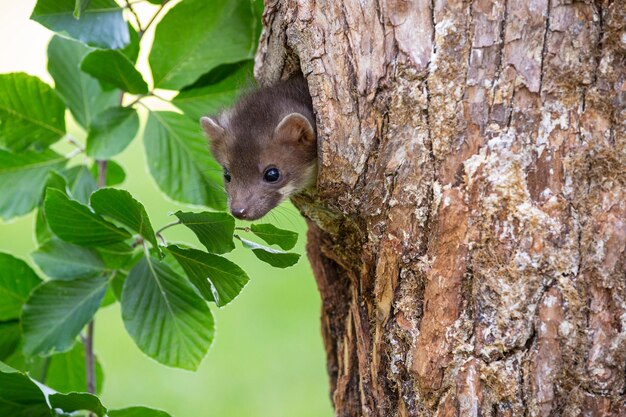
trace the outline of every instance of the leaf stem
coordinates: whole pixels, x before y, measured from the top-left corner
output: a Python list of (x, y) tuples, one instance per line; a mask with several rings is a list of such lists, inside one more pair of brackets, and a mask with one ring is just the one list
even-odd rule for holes
[(123, 107), (131, 107), (136, 104), (139, 103), (140, 100), (149, 95), (150, 95), (150, 93), (147, 95), (140, 95), (134, 100), (132, 102), (125, 106)]
[(154, 22), (160, 13), (170, 0), (164, 0), (160, 7), (159, 8), (155, 13), (147, 24), (142, 30), (138, 32), (139, 36), (139, 40), (141, 40), (146, 31), (147, 31)]
[(106, 184), (107, 162), (106, 160), (96, 160), (98, 176), (97, 181), (97, 187), (100, 188), (104, 187)]
[(126, 5), (129, 10), (133, 15), (135, 19), (138, 29), (138, 33), (144, 32), (141, 26), (140, 20), (137, 14), (133, 8), (132, 5), (129, 0), (126, 0)]
[(239, 230), (247, 232), (251, 232), (251, 228), (249, 227), (235, 227), (235, 230)]
[(171, 227), (181, 224), (181, 222), (182, 221), (178, 220), (177, 221), (170, 223), (164, 226), (155, 232), (156, 236), (160, 236), (161, 232)]
[(85, 150), (85, 148), (83, 146), (77, 139), (70, 135), (67, 135), (68, 142), (74, 145), (75, 147), (84, 152)]

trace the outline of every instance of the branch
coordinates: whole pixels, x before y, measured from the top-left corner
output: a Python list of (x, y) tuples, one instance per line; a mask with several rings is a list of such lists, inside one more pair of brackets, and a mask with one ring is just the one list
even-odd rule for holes
[(146, 26), (139, 33), (139, 39), (141, 40), (144, 34), (150, 27), (153, 24), (157, 17), (169, 1), (170, 0), (165, 0), (161, 5), (159, 8), (152, 17)]
[(138, 29), (138, 33), (144, 32), (141, 26), (140, 20), (137, 14), (134, 10), (129, 0), (126, 0), (126, 5), (129, 10), (133, 15), (137, 24)]
[(181, 221), (179, 220), (174, 222), (173, 222), (164, 226), (155, 232), (155, 235), (161, 240), (164, 245), (166, 245), (166, 241), (165, 240), (161, 234), (163, 231), (171, 227), (181, 224)]

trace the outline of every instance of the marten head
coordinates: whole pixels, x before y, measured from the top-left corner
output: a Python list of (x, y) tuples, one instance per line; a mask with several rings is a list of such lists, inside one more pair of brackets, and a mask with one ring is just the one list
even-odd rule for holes
[(260, 218), (287, 198), (314, 184), (317, 173), (317, 148), (313, 114), (309, 106), (310, 98), (306, 85), (299, 81), (284, 82), (275, 86), (258, 90), (240, 99), (233, 109), (225, 111), (216, 117), (202, 117), (201, 124), (210, 140), (210, 147), (215, 158), (224, 170), (224, 182), (228, 197), (228, 205), (232, 215), (240, 219), (253, 220)]

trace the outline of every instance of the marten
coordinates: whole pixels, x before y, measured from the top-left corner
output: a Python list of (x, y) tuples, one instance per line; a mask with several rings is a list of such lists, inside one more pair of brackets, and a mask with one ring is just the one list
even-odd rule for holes
[(210, 148), (215, 159), (222, 167), (225, 188), (228, 196), (228, 207), (234, 217), (245, 220), (255, 220), (262, 217), (286, 199), (315, 184), (317, 173), (317, 140), (315, 120), (311, 98), (306, 81), (301, 75), (245, 94), (229, 109), (223, 111), (215, 117), (207, 116), (201, 118), (201, 126), (209, 138)]

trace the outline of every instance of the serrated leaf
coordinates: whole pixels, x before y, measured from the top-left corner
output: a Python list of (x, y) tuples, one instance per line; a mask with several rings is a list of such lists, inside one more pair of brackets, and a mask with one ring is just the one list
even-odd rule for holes
[(253, 58), (257, 40), (257, 27), (259, 23), (255, 17), (254, 5), (248, 0), (219, 0), (208, 2), (201, 0), (186, 0), (173, 7), (157, 26), (154, 41), (149, 59), (152, 70), (155, 87), (176, 90), (193, 83), (202, 75), (219, 65)]
[(219, 210), (226, 210), (226, 194), (221, 186), (222, 180), (222, 169), (209, 154), (207, 142), (200, 130), (199, 123), (193, 121), (181, 114), (170, 112), (150, 112), (144, 135), (144, 144), (150, 172), (160, 189), (171, 198), (178, 201), (206, 206)]
[[(45, 191), (41, 198), (37, 211), (35, 226), (35, 236), (37, 243), (41, 245), (53, 237), (52, 231), (49, 229), (45, 215), (43, 204), (45, 197)], [(66, 192), (67, 183), (65, 178), (55, 171), (50, 171), (45, 184), (45, 189), (49, 188), (53, 188), (63, 192)]]
[(45, 214), (50, 228), (61, 240), (83, 246), (103, 246), (120, 242), (131, 237), (129, 233), (105, 220), (99, 215), (93, 212), (87, 207), (74, 200), (70, 200), (64, 193), (54, 189), (48, 189), (44, 204)]
[[(87, 385), (85, 365), (85, 353), (82, 343), (76, 343), (72, 349), (66, 352), (50, 356), (48, 359), (48, 368), (45, 374), (46, 378), (41, 382), (53, 389), (60, 392), (73, 392), (71, 391), (83, 392), (87, 392)], [(104, 377), (102, 367), (96, 357), (95, 366), (95, 380), (96, 392), (100, 392), (102, 388)]]
[(88, 168), (84, 165), (77, 165), (65, 171), (63, 174), (67, 181), (67, 188), (71, 197), (81, 203), (86, 204), (89, 200), (90, 195), (97, 189), (97, 185), (95, 179)]
[(84, 392), (70, 392), (72, 393), (63, 394), (59, 393), (51, 394), (48, 398), (50, 404), (53, 409), (59, 409), (66, 413), (70, 413), (83, 410), (92, 412), (93, 413), (100, 417), (104, 417), (106, 415), (107, 411), (98, 398), (94, 395)]
[(185, 249), (171, 244), (167, 249), (174, 257), (182, 267), (192, 283), (206, 300), (211, 301), (215, 301), (217, 305), (221, 307), (227, 304), (235, 298), (242, 290), (249, 280), (247, 274), (237, 265), (225, 258), (194, 249)]
[(31, 255), (34, 261), (43, 272), (48, 276), (55, 279), (68, 280), (89, 277), (101, 274), (104, 270), (105, 266), (100, 256), (95, 250), (71, 244), (60, 240), (56, 238), (52, 238), (41, 246)]
[(65, 135), (64, 103), (55, 91), (49, 86), (38, 78), (24, 73), (10, 73), (8, 74), (0, 74), (0, 148), (20, 152), (32, 147), (41, 150), (56, 142)]
[(16, 351), (21, 341), (21, 332), (20, 325), (18, 320), (13, 320), (11, 321), (0, 322), (0, 361), (4, 361)]
[(130, 272), (124, 284), (122, 296), (122, 315), (126, 329), (140, 349), (149, 356), (166, 365), (191, 370), (197, 369), (201, 361), (206, 354), (213, 339), (214, 331), (213, 319), (209, 308), (186, 280), (177, 274), (164, 263), (153, 258), (143, 257)]
[(105, 188), (97, 191), (91, 196), (91, 207), (99, 214), (110, 218), (121, 223), (140, 235), (146, 240), (150, 242), (154, 248), (158, 249), (158, 245), (155, 234), (146, 211), (142, 204), (133, 198), (131, 194), (127, 191), (110, 188)]
[(50, 150), (39, 153), (32, 151), (16, 154), (0, 150), (0, 196), (11, 196), (11, 198), (0, 198), (0, 218), (7, 220), (30, 212), (37, 206), (49, 173), (53, 170), (60, 170), (64, 165), (67, 159)]
[(100, 80), (110, 84), (132, 94), (148, 94), (148, 86), (142, 76), (128, 57), (122, 51), (108, 50), (94, 50), (85, 56), (81, 64), (81, 70)]
[(114, 0), (92, 0), (83, 11), (79, 20), (74, 17), (75, 0), (38, 0), (30, 18), (55, 32), (78, 40), (91, 46), (114, 49), (124, 48), (129, 42), (129, 35), (127, 25), (123, 18), (123, 9), (118, 6)]
[(271, 224), (252, 224), (249, 229), (257, 236), (270, 245), (277, 245), (284, 250), (289, 250), (293, 248), (297, 242), (298, 233), (278, 228)]
[(204, 85), (182, 91), (172, 100), (172, 103), (192, 119), (197, 121), (203, 116), (210, 114), (215, 114), (223, 108), (230, 106), (234, 101), (238, 94), (253, 77), (252, 73), (253, 61), (245, 61), (244, 64), (239, 64), (233, 69), (233, 65), (217, 67), (214, 71), (218, 71), (220, 68), (229, 67), (231, 71), (228, 75), (220, 79), (220, 74), (213, 74), (213, 71), (207, 75), (218, 80), (215, 82), (210, 78), (202, 80)]
[(64, 352), (71, 348), (83, 327), (90, 321), (97, 310), (104, 295), (109, 280), (103, 276), (71, 280), (69, 281), (48, 281), (38, 287), (33, 293), (23, 308), (22, 321), (24, 340), (23, 350), (26, 356), (41, 355), (48, 355), (55, 352)]
[(111, 410), (107, 413), (109, 417), (171, 417), (170, 414), (160, 410), (151, 409), (146, 407), (137, 406), (123, 409), (115, 410)]
[[(113, 186), (118, 185), (124, 182), (126, 175), (124, 170), (117, 162), (110, 160), (107, 161), (106, 182), (105, 186)], [(98, 178), (98, 170), (97, 165), (95, 162), (90, 169), (92, 174), (94, 178)]]
[(0, 370), (0, 416), (23, 417), (50, 417), (52, 415), (42, 391), (28, 376), (10, 369), (3, 364)]
[(235, 235), (242, 243), (245, 248), (251, 249), (255, 256), (260, 260), (278, 268), (285, 268), (293, 266), (298, 262), (300, 255), (296, 253), (291, 253), (285, 252), (264, 246), (240, 237), (240, 236)]
[(233, 217), (226, 213), (205, 212), (199, 213), (195, 213), (178, 211), (174, 214), (181, 222), (184, 225), (194, 232), (199, 241), (204, 245), (208, 252), (219, 254), (227, 253), (234, 249), (233, 235), (235, 226), (235, 222)]
[(96, 116), (96, 117), (90, 128), (87, 140), (86, 151), (87, 155), (97, 159), (109, 159), (123, 151), (130, 143), (136, 135), (139, 128), (139, 118), (135, 109), (127, 107), (114, 107), (108, 109)]
[(0, 320), (9, 320), (19, 318), (21, 312), (22, 306), (26, 301), (34, 288), (41, 283), (41, 280), (29, 266), (23, 261), (11, 255), (4, 253), (0, 253)]
[(55, 82), (55, 88), (65, 101), (75, 119), (83, 128), (88, 129), (95, 115), (110, 107), (114, 106), (119, 102), (120, 90), (103, 91), (98, 81), (80, 70), (80, 64), (85, 55), (89, 53), (92, 49), (77, 41), (55, 35), (48, 45), (48, 71)]

